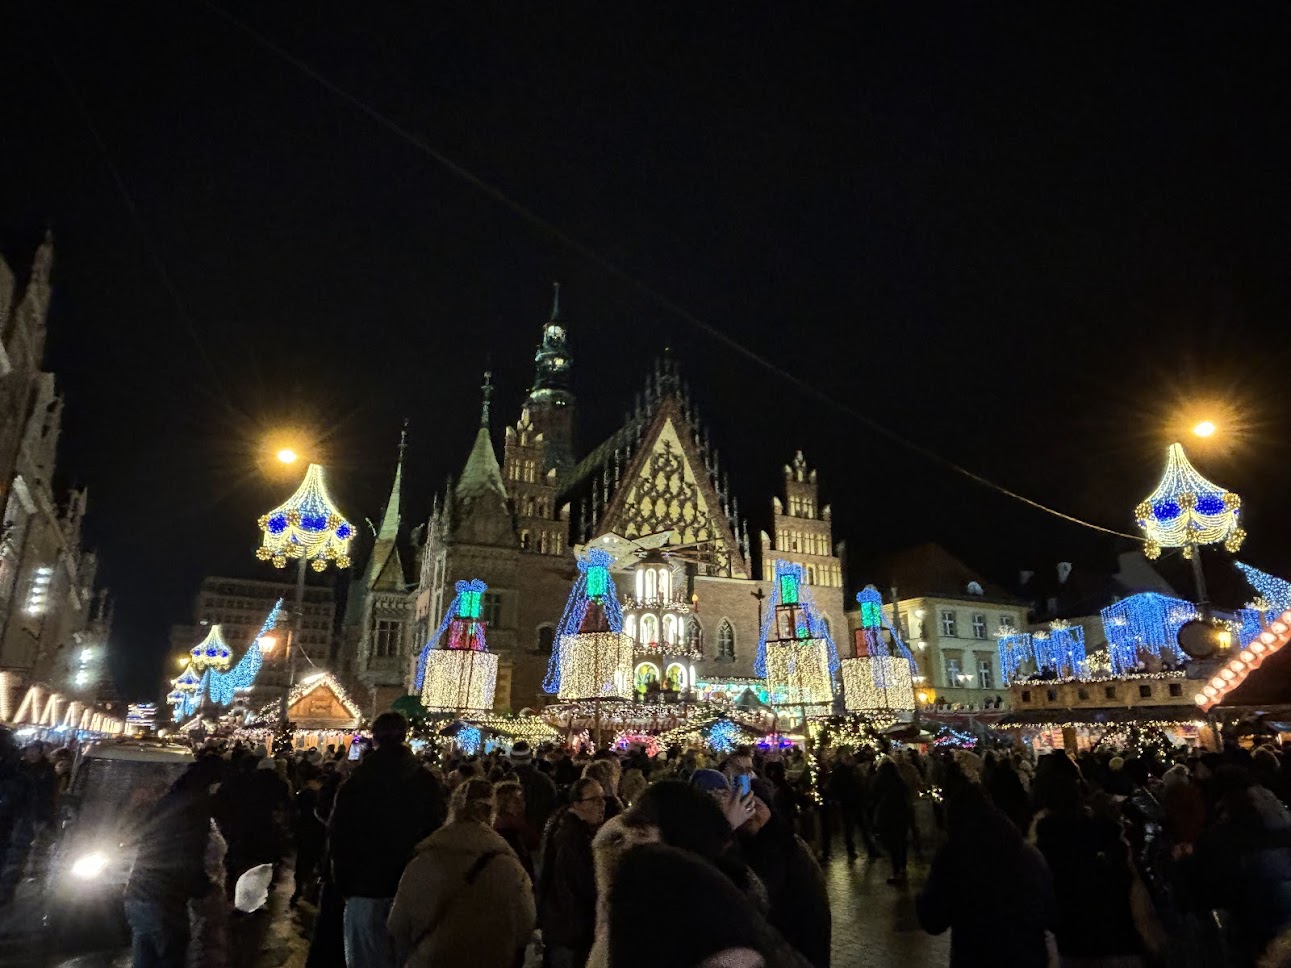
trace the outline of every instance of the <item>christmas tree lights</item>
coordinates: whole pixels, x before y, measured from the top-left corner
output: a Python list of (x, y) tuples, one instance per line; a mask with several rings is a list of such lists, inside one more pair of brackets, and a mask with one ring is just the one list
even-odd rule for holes
[(1241, 562), (1235, 562), (1236, 566), (1241, 572), (1246, 580), (1258, 593), (1267, 607), (1259, 610), (1278, 614), (1291, 608), (1291, 583)]
[(1146, 592), (1131, 596), (1103, 609), (1100, 615), (1109, 646), (1109, 657), (1113, 673), (1118, 675), (1136, 669), (1141, 659), (1140, 653), (1146, 653), (1180, 664), (1186, 659), (1178, 644), (1178, 632), (1182, 626), (1198, 617), (1198, 611), (1193, 603), (1152, 592)]
[(630, 696), (632, 686), (632, 663), (634, 642), (631, 637), (623, 634), (623, 616), (614, 581), (608, 571), (614, 560), (606, 550), (593, 547), (578, 558), (579, 571), (561, 619), (543, 688), (547, 693), (556, 693), (561, 700), (618, 697)]
[(341, 568), (350, 566), (349, 550), (355, 529), (342, 515), (329, 496), (320, 465), (310, 464), (299, 488), (288, 500), (259, 519), (258, 524), (263, 533), (262, 544), (256, 555), (262, 560), (271, 561), (275, 567), (284, 568), (288, 559), (307, 559), (315, 571), (323, 572), (331, 561)]
[(1150, 559), (1158, 558), (1163, 548), (1182, 548), (1185, 558), (1191, 558), (1197, 546), (1222, 542), (1228, 551), (1235, 552), (1242, 544), (1246, 534), (1238, 522), (1241, 500), (1238, 495), (1214, 484), (1200, 475), (1188, 460), (1180, 444), (1174, 442), (1168, 449), (1165, 471), (1155, 490), (1135, 510), (1136, 521), (1146, 535), (1145, 554)]
[[(486, 624), (482, 619), (482, 597), (487, 587), (481, 580), (456, 582), (456, 594), (435, 637), (423, 650), (418, 665), (422, 705), (429, 711), (489, 710), (493, 707), (499, 658), (487, 651)], [(447, 630), (446, 643), (440, 648), (435, 646)]]

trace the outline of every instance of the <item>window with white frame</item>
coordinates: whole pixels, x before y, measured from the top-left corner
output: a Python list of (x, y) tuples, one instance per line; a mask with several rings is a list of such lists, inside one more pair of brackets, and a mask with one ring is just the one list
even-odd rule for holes
[(1001, 628), (1006, 628), (1010, 629), (1015, 628), (1015, 618), (1013, 614), (1007, 613), (999, 615), (999, 623)]
[(373, 634), (372, 656), (376, 658), (383, 658), (397, 655), (402, 622), (382, 619), (374, 621)]
[(957, 637), (957, 625), (956, 614), (954, 610), (944, 609), (940, 613), (941, 635), (947, 637)]
[(986, 617), (984, 613), (974, 613), (972, 616), (972, 623), (973, 637), (976, 639), (987, 639), (987, 632)]
[(977, 660), (977, 685), (979, 689), (989, 690), (994, 688), (994, 679), (991, 659), (982, 657)]
[(640, 623), (640, 643), (644, 645), (657, 645), (659, 642), (659, 625), (657, 617), (652, 614), (646, 614), (641, 616)]
[(945, 665), (946, 687), (959, 687), (963, 684), (958, 680), (962, 672), (961, 659), (957, 656), (946, 656), (944, 661)]

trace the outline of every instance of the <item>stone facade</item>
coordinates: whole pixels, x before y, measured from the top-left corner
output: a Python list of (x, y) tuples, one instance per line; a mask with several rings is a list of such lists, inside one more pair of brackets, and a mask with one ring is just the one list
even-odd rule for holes
[[(803, 564), (817, 605), (833, 630), (845, 630), (842, 562), (834, 550), (829, 507), (820, 503), (816, 476), (800, 453), (785, 470), (785, 493), (774, 500), (775, 538), (763, 535), (758, 562), (750, 555), (748, 527), (676, 365), (667, 359), (657, 364), (617, 431), (575, 463), (573, 437), (577, 411), (569, 382), (571, 358), (557, 307), (542, 331), (533, 386), (516, 421), (505, 428), (500, 463), (490, 429), (488, 379), (481, 423), (460, 478), (436, 498), (429, 521), (411, 535), (417, 576), (405, 599), (409, 610), (399, 653), (404, 691), (411, 691), (418, 653), (434, 635), (460, 581), (479, 578), (489, 586), (482, 603), (489, 647), (501, 660), (494, 708), (517, 711), (549, 701), (542, 688), (564, 608), (577, 574), (576, 551), (607, 540), (619, 549), (613, 576), (621, 598), (643, 615), (652, 610), (634, 599), (639, 561), (649, 552), (669, 569), (677, 643), (646, 643), (639, 624), (637, 653), (676, 646), (686, 653), (684, 681), (752, 678), (762, 609), (770, 599), (773, 560), (781, 557)], [(395, 587), (380, 593), (369, 582), (352, 587), (349, 614), (359, 616), (399, 609)], [(348, 638), (346, 649), (363, 679), (362, 636)], [(663, 611), (657, 617), (653, 634), (663, 637)]]

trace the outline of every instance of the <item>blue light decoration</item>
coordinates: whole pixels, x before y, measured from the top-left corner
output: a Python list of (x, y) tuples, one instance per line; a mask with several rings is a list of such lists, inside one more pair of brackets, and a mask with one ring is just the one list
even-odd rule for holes
[(231, 650), (223, 638), (221, 625), (217, 623), (211, 626), (206, 637), (190, 650), (190, 661), (195, 669), (200, 670), (211, 668), (218, 670), (227, 669), (231, 659)]
[[(455, 618), (472, 621), (478, 620), (481, 613), (482, 594), (488, 589), (483, 580), (473, 579), (468, 581), (457, 581), (454, 586), (456, 594), (445, 613), (440, 624), (435, 632), (425, 644), (420, 652), (414, 678), (414, 693), (420, 695), (423, 689), (427, 659), (443, 635)], [(480, 650), (484, 648), (482, 626), (478, 630)]]
[(1257, 591), (1270, 608), (1261, 610), (1272, 615), (1280, 615), (1291, 608), (1291, 583), (1241, 562), (1234, 562), (1248, 584)]
[(288, 559), (307, 559), (315, 571), (322, 572), (333, 562), (341, 569), (350, 566), (349, 549), (356, 530), (343, 516), (329, 496), (320, 465), (310, 464), (301, 485), (286, 502), (259, 518), (258, 525), (263, 532), (262, 545), (257, 551), (257, 557), (279, 568), (285, 567)]
[(1141, 650), (1180, 665), (1186, 659), (1178, 644), (1178, 631), (1184, 624), (1199, 617), (1194, 603), (1153, 592), (1144, 592), (1129, 597), (1104, 608), (1101, 613), (1104, 630), (1109, 644), (1109, 658), (1113, 674), (1117, 676), (1137, 669)]
[(609, 570), (614, 558), (606, 551), (593, 546), (577, 559), (579, 574), (572, 588), (557, 630), (546, 676), (543, 683), (543, 690), (550, 694), (559, 694), (561, 681), (560, 644), (564, 637), (579, 634), (591, 602), (596, 601), (603, 607), (610, 633), (622, 633), (623, 617), (615, 584)]
[(767, 678), (767, 643), (781, 605), (796, 605), (795, 618), (796, 625), (792, 632), (793, 637), (801, 639), (822, 639), (826, 644), (829, 673), (838, 673), (839, 659), (832, 637), (821, 619), (806, 581), (804, 565), (777, 559), (774, 564), (775, 580), (773, 584), (771, 600), (763, 618), (754, 670), (756, 677)]
[(1086, 652), (1083, 626), (1069, 624), (1062, 620), (1055, 620), (1051, 624), (1049, 632), (1032, 633), (1032, 644), (1037, 670), (1053, 669), (1060, 675), (1083, 677), (1086, 672)]
[(1018, 671), (1022, 664), (1033, 659), (1034, 653), (1031, 633), (1014, 631), (998, 636), (997, 644), (1001, 673), (1006, 684), (1020, 677)]
[[(860, 606), (861, 632), (866, 655), (881, 656), (889, 654), (889, 647), (883, 642), (882, 633), (883, 629), (888, 632), (892, 648), (897, 657), (905, 659), (909, 664), (912, 676), (918, 674), (916, 662), (912, 653), (901, 638), (897, 629), (885, 616), (882, 609), (882, 595), (873, 585), (868, 585), (856, 595), (856, 600)], [(881, 674), (876, 666), (876, 679)], [(882, 688), (887, 683), (875, 683)], [(858, 642), (858, 655), (861, 654)]]
[(204, 679), (204, 691), (213, 702), (226, 706), (232, 703), (238, 690), (250, 689), (264, 660), (260, 641), (275, 628), (281, 614), (283, 599), (279, 598), (270, 610), (260, 630), (250, 644), (243, 656), (233, 668), (226, 672), (209, 670)]
[(726, 719), (721, 719), (710, 726), (706, 733), (706, 742), (714, 751), (725, 754), (730, 753), (738, 746), (741, 738), (741, 732), (735, 723)]
[(478, 753), (482, 745), (482, 733), (478, 727), (470, 726), (464, 726), (456, 735), (456, 741), (459, 748), (464, 755), (474, 755)]
[(1241, 497), (1205, 479), (1189, 462), (1180, 444), (1174, 443), (1168, 447), (1166, 467), (1156, 489), (1134, 509), (1137, 525), (1146, 533), (1145, 554), (1149, 559), (1158, 558), (1163, 548), (1181, 548), (1185, 558), (1191, 558), (1198, 546), (1223, 542), (1226, 551), (1237, 552), (1247, 534), (1238, 524)]

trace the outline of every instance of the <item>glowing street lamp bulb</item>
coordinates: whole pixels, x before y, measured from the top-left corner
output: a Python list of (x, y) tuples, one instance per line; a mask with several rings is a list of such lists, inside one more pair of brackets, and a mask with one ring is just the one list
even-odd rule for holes
[(298, 454), (292, 448), (283, 448), (278, 451), (276, 456), (279, 461), (285, 464), (290, 464), (295, 462), (298, 458)]
[(1193, 432), (1196, 436), (1205, 438), (1213, 435), (1216, 430), (1216, 426), (1214, 422), (1209, 420), (1204, 420), (1199, 423), (1193, 428)]
[(273, 651), (277, 643), (276, 637), (269, 635), (258, 638), (258, 645), (262, 654), (267, 654)]

